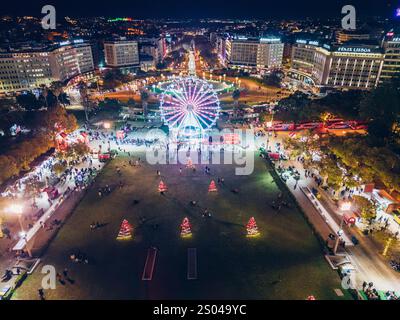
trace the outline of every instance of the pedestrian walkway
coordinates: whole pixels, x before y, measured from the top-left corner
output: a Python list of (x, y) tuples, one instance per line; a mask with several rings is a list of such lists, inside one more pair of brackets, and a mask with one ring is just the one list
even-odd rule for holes
[(197, 249), (195, 248), (188, 248), (188, 264), (187, 279), (189, 280), (193, 280), (197, 279)]
[[(346, 252), (357, 271), (356, 276), (356, 286), (361, 288), (363, 281), (373, 282), (377, 288), (383, 290), (400, 291), (400, 274), (391, 269), (387, 261), (384, 260), (371, 239), (363, 237), (355, 230), (351, 230), (348, 228), (344, 228), (342, 236), (346, 243)], [(342, 212), (338, 213), (338, 208), (332, 205), (328, 195), (321, 191), (322, 197), (320, 201), (312, 194), (311, 189), (317, 187), (314, 179), (310, 177), (305, 177), (305, 171), (301, 163), (293, 160), (286, 161), (284, 166), (293, 166), (300, 174), (300, 181), (289, 178), (286, 183), (300, 205), (309, 220), (323, 239), (328, 239), (329, 234), (332, 233), (336, 235), (341, 228)], [(282, 136), (278, 133), (277, 137), (269, 137), (271, 149), (277, 143), (282, 144)], [(356, 246), (352, 244), (351, 237), (356, 236), (360, 243)]]
[(148, 250), (145, 264), (142, 277), (142, 280), (148, 281), (152, 280), (153, 276), (154, 269), (157, 255), (157, 248), (152, 247), (148, 249)]

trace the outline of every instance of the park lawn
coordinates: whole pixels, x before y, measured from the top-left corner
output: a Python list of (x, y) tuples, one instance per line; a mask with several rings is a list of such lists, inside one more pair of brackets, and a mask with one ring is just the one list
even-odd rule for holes
[[(301, 214), (295, 207), (285, 208), (278, 214), (269, 206), (280, 192), (261, 159), (256, 156), (254, 173), (249, 176), (235, 176), (233, 165), (211, 165), (211, 176), (204, 174), (201, 165), (195, 173), (179, 165), (157, 166), (143, 165), (139, 167), (128, 166), (128, 157), (119, 157), (107, 165), (85, 197), (51, 244), (39, 267), (16, 292), (14, 299), (38, 299), (37, 290), (41, 285), (42, 275), (40, 271), (42, 264), (53, 264), (59, 272), (66, 268), (76, 283), (63, 286), (59, 284), (56, 290), (46, 290), (47, 299), (303, 299), (312, 294), (318, 299), (346, 299), (350, 296), (337, 297), (333, 289), (341, 288), (338, 274), (330, 269), (323, 256), (318, 242)], [(151, 245), (159, 249), (152, 281), (141, 281), (147, 250)], [(187, 280), (187, 248), (197, 248), (198, 280)], [(134, 227), (134, 239), (130, 241), (116, 241), (121, 221), (126, 218)], [(251, 216), (255, 216), (261, 235), (257, 238), (247, 238), (245, 226)], [(69, 254), (77, 249), (86, 253), (91, 261), (89, 265), (70, 263)], [(193, 235), (190, 239), (181, 239), (179, 226), (185, 216), (190, 219)], [(212, 178), (217, 182), (217, 177), (224, 177), (226, 186), (219, 186), (217, 194), (208, 194), (208, 186)], [(100, 199), (97, 193), (98, 187), (107, 184), (116, 188), (111, 194)], [(168, 191), (163, 197), (157, 190), (160, 179), (156, 174), (157, 169), (161, 170), (162, 180), (168, 185)], [(90, 230), (89, 226), (94, 220), (108, 225), (97, 230)], [(206, 207), (213, 213), (213, 218), (204, 218), (200, 215)], [(190, 200), (198, 200), (200, 208), (194, 208), (189, 205)], [(117, 165), (121, 168), (122, 178), (118, 177), (116, 170)], [(146, 223), (140, 224), (140, 216), (146, 216)], [(121, 190), (117, 185), (121, 179), (125, 185)], [(232, 193), (231, 188), (239, 188), (239, 194)], [(133, 204), (133, 199), (139, 199), (139, 204)], [(180, 166), (183, 170), (182, 175), (178, 174)], [(158, 228), (154, 231), (153, 224), (158, 224)]]

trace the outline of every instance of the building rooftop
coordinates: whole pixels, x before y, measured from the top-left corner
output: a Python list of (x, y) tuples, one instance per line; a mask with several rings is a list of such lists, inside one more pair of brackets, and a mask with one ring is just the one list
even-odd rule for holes
[(0, 48), (0, 53), (19, 53), (40, 52), (47, 52), (52, 51), (61, 47), (72, 45), (77, 46), (82, 45), (86, 45), (90, 44), (82, 39), (76, 39), (74, 40), (70, 40), (59, 42), (49, 42), (49, 41), (41, 43), (31, 41), (15, 43), (14, 44), (2, 45)]

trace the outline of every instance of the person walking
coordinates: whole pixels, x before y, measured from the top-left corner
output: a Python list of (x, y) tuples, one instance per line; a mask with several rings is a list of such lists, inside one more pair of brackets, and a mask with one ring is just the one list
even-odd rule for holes
[(56, 275), (57, 282), (58, 281), (61, 283), (59, 284), (65, 285), (65, 282), (62, 277), (58, 272)]
[(41, 287), (39, 290), (38, 288), (38, 292), (40, 300), (45, 300), (44, 291)]

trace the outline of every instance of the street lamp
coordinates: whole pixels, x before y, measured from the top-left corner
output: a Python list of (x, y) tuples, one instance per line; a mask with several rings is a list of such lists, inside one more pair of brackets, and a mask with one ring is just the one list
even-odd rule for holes
[(19, 222), (21, 230), (21, 232), (25, 233), (21, 218), (23, 211), (23, 206), (19, 204), (12, 204), (5, 210), (8, 212), (12, 214), (16, 214), (18, 217)]
[(347, 202), (343, 202), (340, 206), (340, 210), (345, 211), (347, 211), (351, 209), (351, 202), (349, 201), (345, 201)]
[[(269, 131), (268, 129), (267, 136), (267, 143), (266, 147), (267, 153), (269, 149), (269, 145), (270, 139)], [(271, 128), (272, 126), (272, 121), (268, 121), (266, 125), (267, 125), (267, 128)]]
[(269, 140), (270, 134), (270, 130), (273, 126), (274, 116), (274, 112), (275, 111), (271, 110), (271, 120), (266, 123), (267, 129), (268, 127), (267, 134), (267, 152), (269, 148)]
[(340, 210), (343, 211), (341, 219), (341, 221), (339, 229), (337, 233), (337, 237), (335, 243), (333, 253), (336, 254), (338, 247), (340, 239), (340, 237), (343, 233), (343, 226), (345, 217), (344, 212), (350, 210), (351, 208), (352, 203), (349, 201), (344, 201), (340, 206)]

